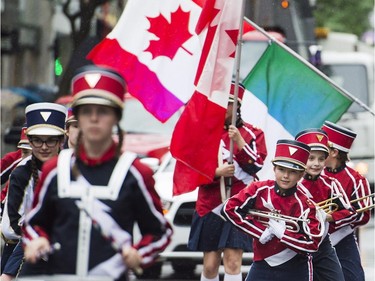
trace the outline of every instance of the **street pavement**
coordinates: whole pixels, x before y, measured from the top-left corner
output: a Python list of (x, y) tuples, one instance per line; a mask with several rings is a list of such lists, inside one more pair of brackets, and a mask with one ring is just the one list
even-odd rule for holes
[(359, 229), (359, 245), (361, 256), (363, 268), (364, 268), (366, 281), (375, 281), (375, 249), (374, 245), (375, 241), (375, 229), (374, 216), (367, 225), (363, 226)]

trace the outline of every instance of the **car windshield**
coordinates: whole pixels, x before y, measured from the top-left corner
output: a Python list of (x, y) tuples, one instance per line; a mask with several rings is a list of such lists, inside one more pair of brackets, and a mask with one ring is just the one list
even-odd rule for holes
[(120, 124), (121, 128), (126, 132), (132, 134), (154, 134), (171, 135), (174, 129), (174, 127), (180, 115), (179, 111), (174, 114), (167, 122), (163, 123), (158, 120), (150, 113), (144, 108), (141, 102), (134, 98), (126, 99), (125, 106)]

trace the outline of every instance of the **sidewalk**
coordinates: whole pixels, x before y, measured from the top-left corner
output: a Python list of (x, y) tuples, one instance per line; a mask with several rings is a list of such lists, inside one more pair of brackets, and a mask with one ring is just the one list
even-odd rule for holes
[(359, 229), (359, 244), (361, 255), (362, 263), (365, 273), (366, 281), (371, 281), (375, 280), (375, 249), (374, 245), (375, 241), (375, 228), (374, 217), (372, 217), (370, 221), (367, 225), (363, 226)]

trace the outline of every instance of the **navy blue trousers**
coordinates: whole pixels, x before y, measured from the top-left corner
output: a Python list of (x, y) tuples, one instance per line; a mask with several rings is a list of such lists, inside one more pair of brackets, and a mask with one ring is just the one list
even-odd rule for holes
[[(1, 270), (0, 272), (3, 273), (4, 271), (5, 266), (8, 260), (17, 244), (13, 244), (5, 243), (3, 250), (1, 254)], [(0, 242), (3, 243), (3, 241)]]
[(313, 273), (314, 281), (345, 281), (344, 275), (338, 258), (336, 254), (335, 249), (332, 245), (328, 235), (324, 239), (319, 247), (318, 251), (313, 253), (312, 255), (313, 269)]
[(24, 252), (23, 251), (22, 243), (21, 241), (17, 243), (17, 244), (13, 249), (12, 253), (9, 256), (7, 260), (3, 270), (2, 273), (13, 276), (17, 275), (21, 266), (23, 262), (23, 256)]
[(363, 268), (361, 264), (360, 254), (357, 242), (354, 233), (351, 233), (343, 239), (335, 246), (336, 252), (340, 262), (346, 281), (365, 281), (365, 277)]
[(312, 281), (312, 265), (311, 256), (303, 256), (298, 254), (290, 260), (278, 266), (271, 267), (266, 261), (257, 261), (252, 264), (249, 272), (245, 280), (248, 281), (289, 281), (293, 280), (304, 281)]

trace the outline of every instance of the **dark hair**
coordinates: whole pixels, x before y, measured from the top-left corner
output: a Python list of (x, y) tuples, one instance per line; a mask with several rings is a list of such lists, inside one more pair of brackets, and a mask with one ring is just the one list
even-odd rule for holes
[(351, 160), (349, 158), (348, 156), (348, 153), (340, 150), (336, 148), (332, 147), (329, 147), (330, 150), (335, 150), (335, 148), (338, 152), (337, 160), (341, 163), (343, 164)]

